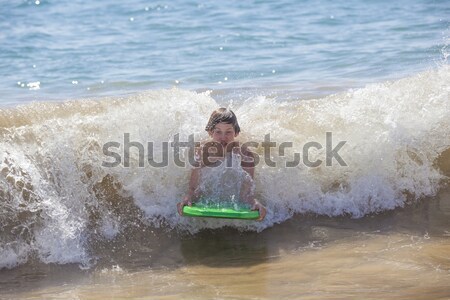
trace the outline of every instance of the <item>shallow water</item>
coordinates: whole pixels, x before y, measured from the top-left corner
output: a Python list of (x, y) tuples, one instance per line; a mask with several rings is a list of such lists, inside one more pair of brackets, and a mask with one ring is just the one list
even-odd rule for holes
[(155, 299), (176, 299), (183, 296), (205, 299), (290, 299), (294, 298), (309, 299), (391, 299), (448, 299), (450, 295), (450, 231), (450, 191), (446, 189), (433, 199), (405, 208), (357, 219), (345, 217), (332, 218), (309, 215), (299, 216), (259, 233), (251, 232), (239, 232), (233, 229), (205, 230), (194, 235), (178, 233), (151, 232), (136, 229), (98, 247), (95, 252), (103, 257), (94, 268), (84, 271), (73, 265), (45, 265), (38, 263), (3, 271), (0, 275), (2, 297), (10, 299), (33, 299), (37, 298), (58, 299), (150, 298)]

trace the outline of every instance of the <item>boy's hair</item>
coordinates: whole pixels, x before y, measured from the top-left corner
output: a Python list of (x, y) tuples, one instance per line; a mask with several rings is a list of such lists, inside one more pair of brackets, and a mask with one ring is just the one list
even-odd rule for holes
[(206, 128), (205, 126), (205, 130), (209, 132), (209, 131), (213, 130), (215, 126), (219, 123), (221, 123), (232, 124), (234, 128), (236, 134), (240, 132), (240, 128), (236, 116), (232, 110), (225, 108), (220, 108), (214, 111), (213, 111), (208, 122)]

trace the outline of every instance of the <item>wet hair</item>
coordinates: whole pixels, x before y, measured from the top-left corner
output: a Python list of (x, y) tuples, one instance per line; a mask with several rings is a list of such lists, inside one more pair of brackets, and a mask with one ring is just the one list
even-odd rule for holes
[(213, 111), (205, 128), (205, 130), (209, 132), (209, 131), (213, 130), (215, 126), (219, 123), (221, 123), (232, 124), (234, 128), (236, 134), (240, 132), (240, 128), (236, 116), (232, 110), (225, 108), (220, 108), (214, 111)]

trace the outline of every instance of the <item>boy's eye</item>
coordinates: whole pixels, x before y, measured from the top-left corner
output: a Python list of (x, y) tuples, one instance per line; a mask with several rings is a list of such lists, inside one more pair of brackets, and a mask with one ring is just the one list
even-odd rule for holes
[[(225, 133), (224, 131), (224, 134), (228, 135), (232, 135), (234, 133), (231, 131), (226, 131)], [(216, 130), (215, 129), (214, 134), (223, 134), (223, 133), (222, 131)]]

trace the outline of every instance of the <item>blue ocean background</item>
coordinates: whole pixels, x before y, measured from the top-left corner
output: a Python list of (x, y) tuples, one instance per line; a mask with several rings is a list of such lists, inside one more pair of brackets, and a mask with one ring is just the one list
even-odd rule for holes
[(13, 106), (33, 101), (48, 101), (121, 95), (143, 90), (169, 88), (173, 86), (194, 90), (212, 90), (235, 98), (244, 95), (282, 93), (300, 98), (309, 98), (326, 95), (371, 83), (400, 78), (442, 64), (449, 34), (450, 1), (405, 0), (395, 1), (295, 1), (291, 0), (271, 1), (81, 1), (29, 0), (23, 1), (2, 1), (0, 11), (0, 106)]

